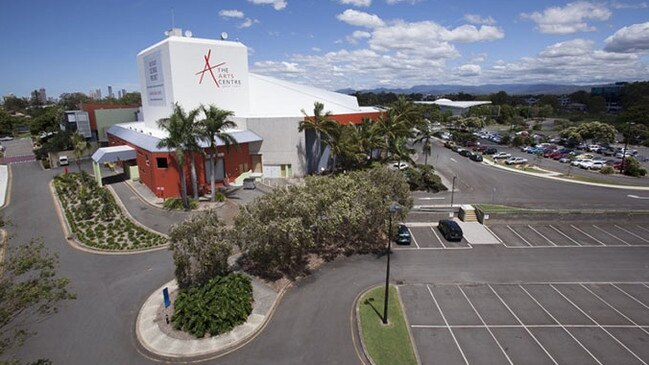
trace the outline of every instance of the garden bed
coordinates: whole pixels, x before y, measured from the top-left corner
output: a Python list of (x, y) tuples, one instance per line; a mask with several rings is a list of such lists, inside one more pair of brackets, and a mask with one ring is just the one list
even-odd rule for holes
[(69, 226), (75, 238), (79, 243), (94, 248), (105, 250), (132, 250), (156, 247), (167, 243), (167, 238), (159, 234), (150, 231), (134, 223), (124, 214), (115, 201), (111, 193), (105, 188), (99, 187), (91, 176), (83, 172), (58, 175), (54, 178), (54, 186)]

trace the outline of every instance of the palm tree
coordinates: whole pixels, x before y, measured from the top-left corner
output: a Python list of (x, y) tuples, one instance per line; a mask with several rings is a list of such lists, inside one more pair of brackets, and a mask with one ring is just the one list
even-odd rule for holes
[[(235, 114), (231, 111), (223, 110), (210, 104), (209, 109), (201, 105), (201, 109), (206, 117), (199, 121), (199, 138), (210, 143), (210, 147), (216, 155), (217, 148), (217, 137), (225, 144), (226, 150), (229, 150), (231, 145), (238, 145), (237, 141), (229, 134), (223, 131), (226, 129), (231, 129), (236, 127), (236, 123), (226, 120)], [(211, 192), (210, 199), (215, 202), (215, 183), (216, 157), (210, 158), (211, 166), (210, 183), (211, 181)]]
[(71, 143), (73, 147), (77, 165), (80, 173), (81, 171), (81, 162), (80, 160), (84, 153), (90, 148), (90, 144), (86, 141), (85, 137), (77, 132), (71, 135)]
[(324, 104), (316, 101), (314, 104), (313, 116), (309, 116), (303, 108), (301, 111), (305, 117), (304, 120), (300, 121), (298, 128), (299, 132), (306, 130), (313, 130), (316, 135), (316, 159), (317, 163), (316, 167), (319, 165), (321, 156), (321, 145), (323, 136), (329, 138), (331, 131), (336, 126), (337, 122), (331, 118), (331, 112), (329, 111), (323, 114)]
[(433, 132), (428, 121), (422, 125), (420, 130), (417, 133), (417, 138), (415, 139), (415, 143), (423, 143), (422, 150), (424, 154), (425, 158), (425, 163), (427, 166), (428, 157), (432, 151), (432, 143), (431, 141), (433, 136)]
[(388, 112), (388, 116), (380, 116), (377, 120), (377, 130), (384, 140), (384, 145), (387, 150), (388, 154), (394, 153), (395, 147), (395, 141), (401, 138), (408, 138), (412, 135), (410, 122), (406, 119), (401, 117), (397, 114)]
[(368, 118), (363, 118), (362, 122), (354, 127), (359, 135), (359, 140), (362, 150), (366, 155), (368, 165), (371, 163), (374, 151), (388, 147), (385, 144), (385, 139), (382, 137), (379, 123), (374, 122)]
[(187, 190), (185, 172), (184, 168), (186, 160), (186, 155), (188, 148), (186, 144), (188, 139), (187, 136), (193, 128), (192, 124), (198, 113), (198, 109), (186, 113), (181, 106), (176, 103), (174, 107), (174, 113), (168, 118), (162, 119), (157, 122), (159, 128), (167, 132), (167, 136), (158, 142), (158, 148), (164, 147), (171, 151), (173, 149), (175, 152), (175, 158), (178, 165), (181, 183), (181, 197), (185, 210), (189, 210), (189, 204), (187, 196)]

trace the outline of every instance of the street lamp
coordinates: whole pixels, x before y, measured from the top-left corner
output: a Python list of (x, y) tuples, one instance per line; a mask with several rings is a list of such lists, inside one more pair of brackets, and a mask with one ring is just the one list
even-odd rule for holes
[(453, 208), (454, 198), (454, 191), (455, 183), (457, 176), (453, 176), (452, 182), (452, 186), (451, 203), (451, 208)]
[(630, 133), (631, 125), (635, 125), (635, 123), (633, 122), (627, 122), (627, 132), (625, 137), (623, 134), (625, 141), (625, 146), (622, 155), (622, 162), (620, 166), (620, 173), (622, 174), (624, 173), (626, 156), (627, 154), (628, 145), (628, 141)]
[(386, 281), (385, 286), (384, 305), (383, 324), (388, 324), (388, 310), (389, 288), (390, 266), (390, 249), (392, 238), (392, 218), (393, 214), (398, 213), (403, 208), (397, 202), (393, 202), (389, 209), (389, 233), (387, 247), (386, 246), (387, 254), (387, 258)]

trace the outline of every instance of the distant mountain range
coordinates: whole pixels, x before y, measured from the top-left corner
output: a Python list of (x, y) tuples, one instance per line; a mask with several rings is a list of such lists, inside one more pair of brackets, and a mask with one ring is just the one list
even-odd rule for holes
[(363, 90), (354, 90), (349, 88), (338, 90), (341, 93), (350, 94), (358, 91), (379, 93), (383, 92), (387, 93), (406, 94), (416, 93), (438, 95), (458, 93), (461, 92), (474, 95), (482, 95), (496, 93), (500, 91), (504, 91), (511, 95), (556, 94), (554, 95), (569, 94), (581, 90), (590, 92), (591, 87), (598, 85), (573, 85), (551, 84), (486, 84), (484, 85), (471, 86), (465, 85), (417, 85), (407, 89), (403, 88), (379, 88)]

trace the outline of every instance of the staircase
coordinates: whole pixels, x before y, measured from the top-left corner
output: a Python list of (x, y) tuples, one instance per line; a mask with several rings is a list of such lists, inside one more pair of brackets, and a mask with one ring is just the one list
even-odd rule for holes
[(462, 205), (460, 206), (459, 219), (465, 222), (474, 222), (478, 221), (474, 207), (470, 205)]

